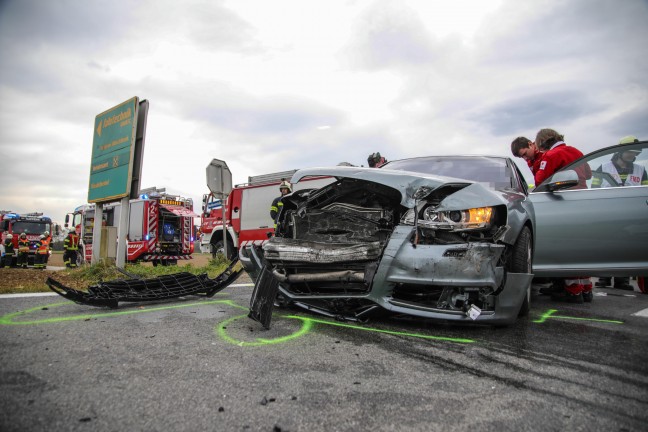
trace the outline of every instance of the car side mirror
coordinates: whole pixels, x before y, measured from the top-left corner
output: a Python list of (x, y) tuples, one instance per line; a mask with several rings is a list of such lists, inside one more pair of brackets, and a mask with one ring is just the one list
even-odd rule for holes
[(546, 191), (553, 192), (570, 188), (579, 184), (579, 180), (578, 175), (575, 171), (571, 170), (563, 171), (554, 174), (551, 179), (551, 182), (546, 185)]

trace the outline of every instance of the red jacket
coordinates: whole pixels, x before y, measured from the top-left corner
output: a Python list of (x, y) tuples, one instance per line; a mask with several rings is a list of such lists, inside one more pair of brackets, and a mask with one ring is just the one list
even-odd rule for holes
[[(576, 160), (582, 157), (584, 155), (577, 149), (567, 145), (563, 142), (559, 142), (549, 150), (545, 152), (538, 167), (538, 169), (535, 173), (535, 180), (536, 188), (545, 180), (559, 170)], [(589, 170), (589, 166), (584, 170), (579, 168), (577, 171), (584, 186), (584, 180), (591, 177), (591, 170)]]
[(529, 168), (534, 176), (536, 176), (535, 175), (539, 169), (539, 167), (544, 156), (545, 152), (537, 151), (536, 151), (534, 155), (534, 159), (532, 160), (527, 160), (527, 163)]

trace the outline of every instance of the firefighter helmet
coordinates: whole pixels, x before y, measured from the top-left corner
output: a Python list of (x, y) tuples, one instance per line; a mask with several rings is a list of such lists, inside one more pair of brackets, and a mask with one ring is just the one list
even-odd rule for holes
[(46, 236), (42, 234), (41, 234), (39, 238), (41, 239), (41, 240), (46, 238)]
[(6, 238), (11, 240), (12, 238), (13, 240), (13, 235), (11, 234), (7, 234)]
[(620, 139), (619, 144), (631, 144), (639, 142), (639, 141), (635, 136), (629, 135), (630, 136), (626, 136)]
[(46, 237), (49, 236), (49, 231), (46, 231), (42, 234)]
[(22, 238), (26, 238), (26, 236), (27, 238), (26, 233), (22, 232), (24, 233), (21, 233), (19, 237)]
[(291, 183), (285, 180), (283, 181), (282, 181), (279, 187), (280, 191), (283, 189), (287, 189), (289, 191), (287, 192), (292, 192)]
[[(613, 155), (612, 160), (615, 161), (622, 158), (623, 154), (627, 152), (635, 154), (633, 156), (627, 155), (627, 157), (633, 157), (632, 161), (628, 160), (625, 161), (626, 163), (633, 162), (636, 158), (637, 155), (641, 153), (641, 149), (635, 148), (637, 149), (630, 149), (626, 150), (626, 149), (621, 148)], [(634, 136), (630, 135), (624, 137), (619, 140), (619, 145), (631, 145), (640, 141)]]

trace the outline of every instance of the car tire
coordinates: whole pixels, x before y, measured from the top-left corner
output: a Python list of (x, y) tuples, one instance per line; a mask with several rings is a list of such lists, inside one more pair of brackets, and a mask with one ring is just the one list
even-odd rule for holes
[[(530, 229), (525, 226), (520, 233), (511, 251), (506, 267), (508, 272), (517, 273), (532, 273), (532, 238)], [(531, 285), (529, 285), (523, 302), (519, 311), (518, 316), (527, 316), (530, 310)]]

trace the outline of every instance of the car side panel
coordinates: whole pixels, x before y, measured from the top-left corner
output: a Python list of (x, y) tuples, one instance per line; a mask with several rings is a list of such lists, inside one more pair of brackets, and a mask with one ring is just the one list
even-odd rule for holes
[(536, 221), (535, 251), (533, 264), (534, 274), (544, 276), (576, 276), (580, 275), (599, 276), (629, 276), (648, 275), (648, 187), (626, 187), (620, 188), (585, 189), (535, 193), (529, 195), (534, 206)]

